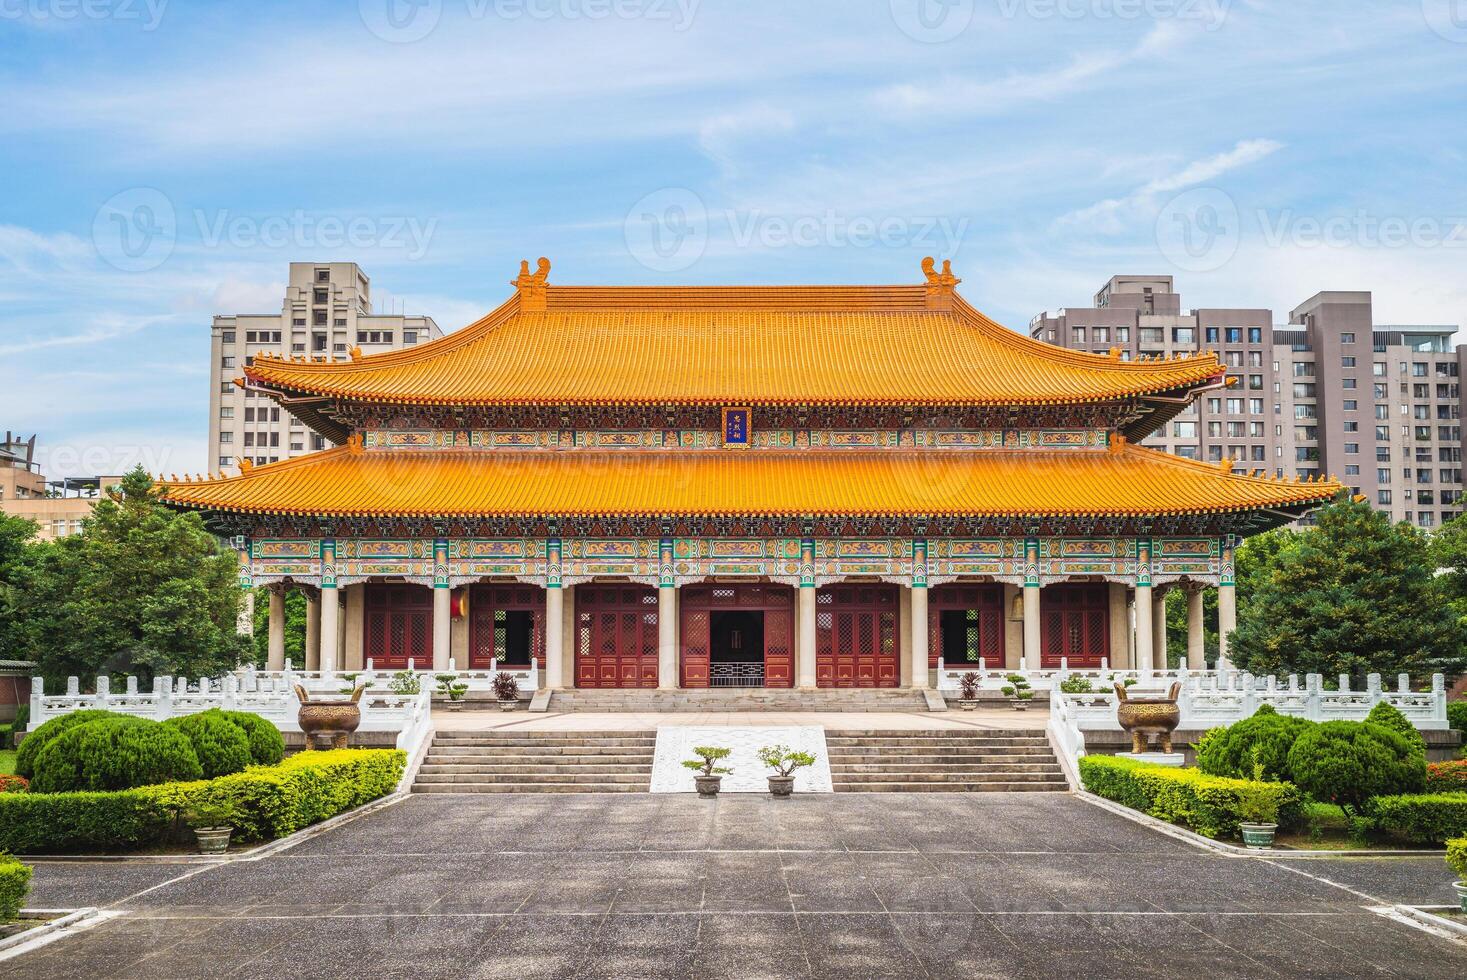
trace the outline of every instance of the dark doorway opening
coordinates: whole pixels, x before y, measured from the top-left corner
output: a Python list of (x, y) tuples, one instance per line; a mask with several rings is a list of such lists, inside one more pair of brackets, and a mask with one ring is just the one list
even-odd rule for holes
[(733, 611), (714, 611), (710, 614), (709, 629), (710, 651), (710, 685), (729, 687), (762, 687), (765, 679), (764, 612), (760, 611), (737, 610)]

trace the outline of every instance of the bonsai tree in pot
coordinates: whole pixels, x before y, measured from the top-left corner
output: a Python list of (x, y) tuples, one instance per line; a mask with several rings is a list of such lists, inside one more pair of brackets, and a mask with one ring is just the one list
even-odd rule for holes
[(494, 675), (492, 686), (493, 692), (500, 705), (501, 709), (505, 711), (512, 711), (518, 706), (519, 696), (519, 688), (517, 679), (511, 673), (499, 672)]
[(974, 710), (978, 703), (978, 695), (981, 678), (979, 674), (971, 671), (964, 674), (959, 678), (960, 688), (960, 694), (959, 703), (963, 710)]
[(1264, 766), (1255, 760), (1253, 768), (1253, 780), (1238, 790), (1236, 811), (1240, 819), (1240, 831), (1245, 845), (1250, 848), (1269, 850), (1273, 845), (1278, 826), (1279, 794), (1277, 784), (1264, 782)]
[(702, 798), (716, 798), (720, 790), (722, 775), (733, 773), (732, 768), (718, 766), (717, 762), (729, 756), (733, 750), (725, 747), (699, 746), (693, 748), (693, 753), (700, 758), (682, 761), (682, 766), (695, 771), (694, 779), (698, 794)]
[(193, 830), (200, 854), (220, 854), (227, 850), (233, 828), (232, 824), (235, 817), (233, 806), (227, 802), (205, 800), (190, 805), (184, 810), (183, 820)]
[(1460, 879), (1451, 884), (1455, 891), (1462, 911), (1467, 914), (1467, 836), (1453, 840), (1448, 841), (1446, 859), (1448, 865)]
[(792, 794), (794, 781), (794, 772), (801, 767), (812, 766), (816, 760), (814, 755), (805, 752), (793, 751), (786, 745), (764, 746), (758, 752), (759, 760), (777, 773), (768, 777), (768, 783), (771, 795), (778, 799), (788, 798)]
[(437, 682), (436, 693), (448, 699), (448, 706), (450, 710), (459, 710), (463, 708), (468, 685), (455, 674), (448, 673), (434, 675)]
[(1007, 675), (1008, 684), (1002, 687), (1002, 693), (1010, 698), (1012, 706), (1017, 710), (1026, 710), (1035, 693), (1024, 675), (1015, 673)]

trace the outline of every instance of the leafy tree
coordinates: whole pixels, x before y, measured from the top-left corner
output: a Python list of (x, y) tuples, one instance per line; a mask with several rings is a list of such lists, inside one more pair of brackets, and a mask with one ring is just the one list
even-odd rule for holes
[(1386, 516), (1363, 503), (1344, 498), (1320, 510), (1316, 526), (1283, 539), (1276, 550), (1248, 573), (1233, 639), (1231, 657), (1238, 667), (1257, 673), (1319, 673), (1329, 676), (1341, 674), (1459, 672), (1467, 662), (1462, 649), (1463, 627), (1444, 602), (1423, 535), (1407, 524), (1392, 525)]
[[(1298, 533), (1288, 528), (1280, 528), (1244, 540), (1235, 553), (1235, 568), (1236, 592), (1240, 612), (1253, 593), (1255, 581), (1267, 574), (1280, 551), (1290, 544)], [(1185, 660), (1188, 635), (1186, 592), (1182, 589), (1174, 589), (1167, 594), (1166, 605), (1169, 666), (1174, 668)], [(1204, 655), (1208, 665), (1215, 665), (1219, 654), (1219, 622), (1216, 589), (1208, 588), (1203, 591)]]
[(41, 546), (34, 539), (38, 526), (33, 522), (22, 518), (0, 513), (0, 659), (20, 659), (23, 642), (21, 628), (20, 611), (32, 553)]
[[(285, 655), (297, 669), (303, 668), (305, 663), (306, 624), (307, 600), (299, 590), (291, 590), (285, 594)], [(264, 588), (256, 588), (254, 592), (253, 629), (253, 659), (256, 667), (264, 668), (268, 658), (268, 626), (269, 592)]]
[(98, 502), (80, 532), (38, 549), (25, 564), (25, 582), (17, 617), (22, 649), (52, 684), (69, 675), (88, 677), (103, 673), (132, 673), (148, 683), (154, 674), (214, 676), (234, 668), (247, 653), (246, 642), (236, 634), (239, 597), (235, 559), (205, 528), (199, 515), (176, 513), (153, 500), (151, 479), (138, 467)]
[(1463, 514), (1444, 524), (1431, 539), (1429, 554), (1436, 568), (1440, 570), (1439, 581), (1458, 619), (1467, 625), (1467, 514)]

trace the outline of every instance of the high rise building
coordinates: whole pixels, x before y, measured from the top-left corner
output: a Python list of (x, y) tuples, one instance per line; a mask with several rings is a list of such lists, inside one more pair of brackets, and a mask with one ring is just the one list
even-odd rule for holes
[(325, 448), (328, 444), (283, 408), (251, 389), (237, 387), (234, 379), (243, 377), (243, 368), (261, 353), (329, 360), (348, 360), (354, 347), (366, 354), (413, 346), (444, 335), (432, 317), (372, 312), (369, 277), (354, 263), (297, 263), (289, 265), (289, 282), (280, 314), (222, 314), (213, 318), (210, 381), (209, 466), (213, 469), (233, 471), (241, 457), (260, 465)]
[(1236, 469), (1279, 476), (1334, 475), (1396, 519), (1432, 529), (1460, 513), (1463, 488), (1459, 379), (1467, 349), (1451, 344), (1456, 325), (1376, 325), (1369, 291), (1320, 292), (1290, 312), (1288, 324), (1274, 325), (1272, 311), (1262, 308), (1194, 309), (1184, 312), (1172, 276), (1115, 276), (1096, 294), (1092, 308), (1068, 308), (1036, 316), (1029, 325), (1032, 338), (1129, 359), (1216, 350), (1229, 369), (1229, 386), (1202, 395), (1144, 443), (1194, 459), (1233, 460)]

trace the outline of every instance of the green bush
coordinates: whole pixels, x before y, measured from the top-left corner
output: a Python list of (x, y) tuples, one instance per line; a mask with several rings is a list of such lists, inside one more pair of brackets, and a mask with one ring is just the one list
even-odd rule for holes
[(1193, 769), (1180, 769), (1102, 755), (1087, 755), (1079, 759), (1080, 778), (1088, 791), (1163, 820), (1184, 825), (1207, 837), (1237, 837), (1244, 815), (1240, 810), (1271, 795), (1277, 806), (1277, 822), (1286, 830), (1303, 824), (1305, 799), (1293, 785), (1285, 782), (1259, 782), (1205, 774)]
[(268, 840), (290, 833), (394, 791), (405, 764), (405, 753), (395, 750), (338, 750), (301, 753), (274, 767), (259, 767), (213, 780), (172, 783), (113, 792), (0, 794), (0, 850), (34, 854), (90, 853), (124, 851), (161, 846), (180, 830), (183, 812), (205, 806), (228, 806), (234, 813), (236, 841)]
[(212, 710), (176, 717), (163, 722), (163, 726), (175, 729), (188, 739), (198, 760), (203, 778), (208, 779), (242, 771), (252, 763), (250, 743), (243, 728), (222, 716), (222, 711)]
[(1298, 736), (1316, 724), (1302, 718), (1279, 715), (1271, 705), (1263, 705), (1251, 716), (1205, 737), (1198, 745), (1197, 767), (1208, 775), (1248, 779), (1255, 775), (1255, 764), (1261, 766), (1264, 778), (1273, 781), (1289, 781), (1288, 754)]
[(1376, 829), (1401, 837), (1414, 843), (1441, 845), (1455, 837), (1467, 837), (1467, 793), (1442, 793), (1376, 797), (1371, 801), (1368, 812)]
[(35, 775), (30, 788), (33, 793), (118, 790), (184, 779), (199, 779), (202, 775), (200, 763), (188, 738), (177, 729), (148, 719), (118, 716), (99, 719), (75, 726), (47, 745), (34, 760)]
[(1288, 756), (1288, 770), (1296, 785), (1319, 801), (1338, 804), (1351, 816), (1360, 816), (1373, 797), (1418, 792), (1425, 786), (1425, 760), (1405, 738), (1388, 728), (1368, 722), (1330, 721), (1315, 726), (1298, 736)]
[(1428, 763), (1426, 772), (1425, 789), (1427, 793), (1455, 792), (1467, 792), (1467, 759), (1436, 763)]
[(1467, 700), (1459, 700), (1448, 703), (1447, 708), (1448, 721), (1450, 728), (1462, 733), (1465, 741), (1467, 738)]
[(1459, 839), (1448, 841), (1446, 860), (1449, 866), (1457, 875), (1460, 880), (1467, 881), (1467, 836)]
[(14, 920), (25, 903), (25, 899), (28, 893), (32, 869), (6, 854), (0, 854), (0, 925)]
[(284, 742), (281, 733), (273, 723), (254, 713), (211, 709), (238, 726), (243, 730), (248, 740), (252, 762), (258, 765), (278, 765), (284, 756)]
[(36, 730), (27, 734), (18, 749), (15, 769), (17, 774), (30, 780), (33, 776), (35, 759), (42, 749), (65, 732), (78, 725), (105, 718), (126, 717), (113, 712), (97, 709), (82, 709), (56, 717), (39, 726)]
[(1420, 753), (1424, 760), (1426, 749), (1425, 739), (1417, 728), (1395, 706), (1383, 701), (1373, 707), (1364, 720), (1368, 723), (1374, 723), (1388, 728), (1400, 735)]

